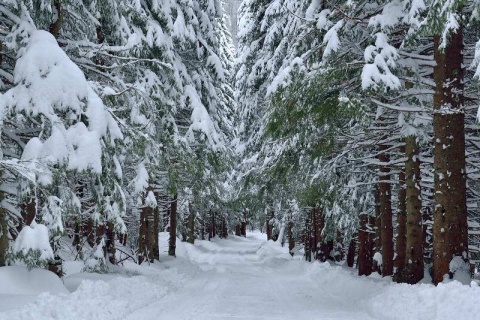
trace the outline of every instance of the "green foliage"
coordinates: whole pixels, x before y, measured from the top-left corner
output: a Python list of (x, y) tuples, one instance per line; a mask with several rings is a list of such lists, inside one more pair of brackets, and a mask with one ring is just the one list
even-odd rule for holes
[(22, 250), (14, 253), (10, 251), (7, 255), (7, 260), (10, 264), (15, 263), (19, 263), (24, 264), (29, 271), (35, 268), (46, 268), (49, 264), (54, 262), (54, 260), (46, 259), (41, 259), (42, 251), (38, 249), (34, 250), (35, 249), (29, 249), (26, 253)]

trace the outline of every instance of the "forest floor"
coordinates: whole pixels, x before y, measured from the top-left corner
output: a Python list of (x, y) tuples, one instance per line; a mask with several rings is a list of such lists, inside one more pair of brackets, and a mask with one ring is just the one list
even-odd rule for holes
[[(96, 319), (101, 320), (116, 319), (141, 320), (194, 319), (293, 319), (297, 320), (310, 319), (406, 319), (479, 319), (480, 309), (480, 287), (474, 283), (470, 286), (452, 282), (435, 287), (429, 284), (410, 285), (393, 283), (377, 276), (357, 277), (354, 269), (329, 263), (306, 263), (299, 257), (291, 257), (286, 249), (273, 242), (266, 242), (264, 234), (251, 233), (245, 238), (230, 236), (227, 240), (197, 241), (195, 245), (177, 243), (177, 258), (168, 257), (163, 251), (160, 263), (138, 266), (129, 262), (116, 274), (92, 274), (76, 272), (74, 263), (66, 264), (70, 269), (60, 286), (40, 270), (27, 281), (21, 273), (26, 271), (14, 267), (0, 268), (0, 320), (7, 320), (63, 320)], [(37, 294), (41, 286), (46, 286), (50, 292)], [(166, 244), (167, 236), (161, 235), (161, 242)], [(1, 285), (6, 278), (8, 285)]]

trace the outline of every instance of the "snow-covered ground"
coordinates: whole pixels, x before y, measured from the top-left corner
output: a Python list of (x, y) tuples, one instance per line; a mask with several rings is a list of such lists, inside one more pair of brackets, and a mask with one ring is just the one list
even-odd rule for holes
[[(272, 242), (266, 242), (264, 234), (254, 233), (245, 238), (230, 236), (228, 240), (198, 241), (194, 246), (178, 242), (176, 258), (169, 258), (163, 252), (162, 263), (150, 265), (127, 264), (123, 270), (117, 274), (104, 275), (76, 273), (79, 269), (73, 262), (66, 266), (70, 274), (64, 278), (64, 283), (71, 293), (39, 269), (29, 276), (23, 270), (10, 267), (0, 268), (0, 319), (16, 320), (29, 319), (33, 320), (124, 319), (136, 320), (171, 319), (351, 319), (359, 320), (366, 319), (480, 319), (480, 289), (477, 285), (463, 286), (456, 282), (435, 286), (427, 284), (414, 285), (396, 284), (377, 277), (357, 277), (354, 270), (335, 265), (303, 262), (300, 257), (292, 258), (285, 249)], [(167, 238), (163, 236), (161, 240), (165, 247)], [(46, 289), (51, 292), (37, 294)], [(47, 281), (33, 280), (39, 278)]]

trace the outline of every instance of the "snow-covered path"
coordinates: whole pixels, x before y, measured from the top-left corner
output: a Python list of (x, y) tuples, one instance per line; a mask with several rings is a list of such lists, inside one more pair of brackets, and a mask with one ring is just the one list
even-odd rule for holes
[(187, 247), (187, 254), (191, 260), (196, 262), (202, 271), (197, 274), (176, 292), (155, 303), (132, 314), (128, 319), (157, 319), (160, 314), (162, 319), (354, 319), (371, 319), (362, 311), (345, 308), (344, 297), (330, 295), (325, 288), (321, 288), (307, 277), (299, 278), (297, 263), (289, 264), (291, 260), (289, 255), (285, 255), (285, 251), (272, 244), (268, 245), (263, 239), (266, 235), (255, 235), (246, 239), (238, 238), (227, 241), (218, 240), (212, 243), (202, 242), (195, 247)]
[(372, 319), (364, 312), (345, 307), (344, 297), (330, 295), (326, 289), (320, 287), (308, 277), (299, 277), (298, 262), (291, 264), (292, 260), (285, 250), (265, 241), (265, 235), (257, 234), (246, 239), (234, 238), (227, 241), (218, 240), (212, 243), (202, 241), (195, 247), (186, 247), (187, 256), (203, 270), (197, 273), (176, 292), (155, 303), (132, 314), (128, 319), (158, 319), (159, 314), (161, 319), (353, 319)]
[[(326, 263), (306, 263), (299, 257), (291, 258), (286, 249), (273, 242), (265, 242), (265, 235), (255, 233), (245, 238), (230, 236), (228, 240), (198, 241), (193, 245), (178, 242), (176, 259), (163, 255), (159, 264), (138, 266), (130, 263), (125, 266), (127, 273), (116, 275), (73, 274), (65, 278), (65, 284), (74, 292), (67, 294), (42, 294), (32, 303), (8, 310), (0, 308), (0, 320), (96, 320), (125, 319), (129, 320), (172, 319), (296, 319), (356, 319), (409, 319), (477, 319), (480, 312), (480, 288), (476, 286), (463, 286), (455, 282), (435, 287), (426, 283), (414, 286), (395, 284), (386, 279), (375, 277), (357, 277), (354, 270)], [(161, 241), (166, 244), (166, 237)]]

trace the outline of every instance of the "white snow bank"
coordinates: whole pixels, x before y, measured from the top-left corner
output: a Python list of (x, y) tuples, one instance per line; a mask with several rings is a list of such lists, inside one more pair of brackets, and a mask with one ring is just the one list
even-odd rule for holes
[[(177, 241), (177, 258), (165, 256), (168, 245), (168, 234), (162, 232), (159, 237), (161, 252), (160, 263), (136, 265), (127, 261), (123, 269), (142, 276), (125, 277), (108, 275), (94, 275), (91, 279), (103, 279), (95, 281), (83, 281), (75, 292), (60, 297), (42, 293), (33, 304), (26, 305), (21, 309), (0, 313), (0, 320), (21, 320), (100, 319), (105, 320), (124, 319), (128, 320), (183, 319), (280, 319), (284, 320), (313, 319), (349, 320), (392, 319), (404, 320), (445, 319), (478, 320), (480, 288), (475, 283), (468, 287), (455, 281), (435, 287), (430, 284), (409, 285), (392, 283), (388, 278), (368, 277), (358, 277), (354, 269), (327, 263), (306, 263), (301, 256), (290, 257), (287, 247), (280, 247), (277, 243), (265, 240), (265, 234), (248, 234), (246, 238), (231, 236), (226, 239), (214, 239), (210, 242), (198, 241), (193, 245)], [(69, 276), (70, 280), (83, 280), (88, 276), (83, 274)]]
[(144, 277), (125, 278), (119, 277), (112, 281), (83, 281), (75, 292), (65, 296), (57, 296), (44, 293), (39, 296), (36, 301), (20, 309), (8, 311), (0, 314), (0, 320), (62, 320), (69, 319), (76, 320), (85, 319), (92, 320), (123, 319), (126, 315), (155, 301), (166, 294), (167, 288), (165, 281), (153, 281)]
[(6, 267), (0, 267), (0, 294), (19, 295), (32, 295), (44, 292), (49, 292), (53, 294), (68, 293), (61, 279), (56, 275), (48, 270), (40, 269), (33, 269), (29, 272), (26, 267), (16, 266), (8, 266)]

